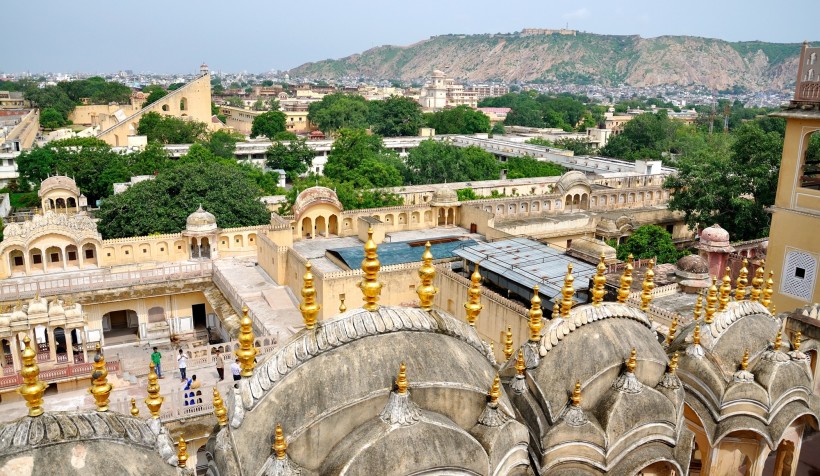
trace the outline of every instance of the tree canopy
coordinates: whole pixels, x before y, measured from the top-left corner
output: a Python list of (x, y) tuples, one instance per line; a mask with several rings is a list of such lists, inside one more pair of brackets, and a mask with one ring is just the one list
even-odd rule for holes
[(622, 244), (617, 247), (617, 258), (625, 261), (630, 254), (637, 259), (657, 258), (657, 264), (676, 262), (682, 255), (676, 248), (670, 234), (664, 229), (656, 225), (644, 225), (635, 230)]
[(143, 115), (139, 121), (137, 130), (140, 135), (146, 135), (149, 141), (155, 141), (164, 144), (188, 144), (196, 142), (206, 137), (207, 133), (207, 124), (196, 121), (187, 121), (180, 118), (162, 115), (156, 112), (148, 112)]
[(320, 101), (309, 104), (308, 120), (325, 133), (331, 133), (344, 128), (353, 129), (365, 129), (369, 127), (370, 107), (367, 100), (361, 96), (337, 93), (325, 95)]
[(547, 128), (560, 128), (566, 131), (578, 130), (582, 131), (603, 121), (603, 107), (589, 104), (589, 99), (584, 96), (576, 96), (564, 93), (556, 95), (538, 94), (532, 91), (518, 93), (511, 93), (498, 97), (487, 98), (481, 101), (479, 107), (508, 107), (512, 109), (505, 119), (504, 124), (530, 127)]
[(501, 166), (493, 154), (476, 147), (461, 148), (444, 142), (428, 139), (420, 143), (418, 147), (409, 150), (405, 163), (407, 168), (406, 179), (408, 184), (421, 184), (498, 179)]
[(278, 133), (286, 132), (286, 118), (285, 114), (279, 111), (268, 111), (255, 117), (253, 121), (250, 137), (253, 138), (260, 136), (264, 136), (271, 140), (275, 138)]
[(546, 161), (540, 161), (532, 157), (525, 156), (521, 157), (509, 157), (504, 165), (507, 167), (507, 178), (511, 179), (518, 178), (544, 177), (547, 176), (558, 176), (564, 173), (566, 169), (560, 165)]
[(684, 125), (680, 122), (670, 119), (664, 110), (657, 113), (644, 113), (638, 115), (625, 124), (621, 133), (610, 138), (606, 146), (600, 149), (600, 153), (605, 156), (618, 158), (629, 161), (642, 160), (666, 160), (664, 154), (677, 151), (674, 146), (678, 130)]
[(402, 172), (402, 161), (396, 154), (385, 149), (381, 136), (368, 134), (364, 129), (340, 129), (328, 155), (328, 159), (324, 169), (324, 175), (338, 183), (348, 182), (359, 188), (389, 187), (402, 185), (403, 181)]
[(394, 95), (383, 101), (372, 101), (370, 105), (373, 128), (374, 133), (387, 137), (410, 136), (414, 136), (418, 135), (419, 130), (424, 124), (421, 107), (415, 100), (406, 97)]
[(297, 177), (307, 172), (316, 154), (311, 148), (307, 146), (306, 140), (303, 138), (289, 141), (287, 144), (282, 141), (275, 141), (267, 150), (267, 160), (266, 164), (268, 168), (285, 170), (288, 181), (294, 182)]
[(491, 129), (489, 117), (480, 111), (474, 110), (466, 106), (458, 106), (458, 107), (424, 115), (427, 126), (435, 129), (437, 134), (464, 134), (489, 133)]
[(292, 207), (298, 194), (307, 188), (317, 185), (327, 187), (335, 190), (340, 201), (346, 210), (384, 207), (391, 206), (399, 206), (403, 204), (403, 200), (399, 195), (382, 190), (356, 188), (351, 182), (337, 182), (326, 177), (311, 174), (306, 177), (296, 179), (292, 187), (286, 194), (287, 200), (279, 210), (281, 214), (292, 214)]
[(186, 217), (200, 205), (215, 216), (218, 224), (223, 228), (259, 225), (269, 222), (270, 214), (259, 200), (256, 184), (240, 168), (217, 161), (184, 161), (177, 166), (157, 175), (156, 179), (137, 183), (124, 192), (110, 197), (103, 201), (97, 215), (99, 219), (98, 228), (105, 239), (164, 233), (175, 233), (185, 228)]

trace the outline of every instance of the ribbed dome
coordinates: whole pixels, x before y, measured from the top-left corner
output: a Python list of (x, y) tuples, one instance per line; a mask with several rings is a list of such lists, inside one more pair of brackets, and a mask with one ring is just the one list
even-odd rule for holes
[(47, 301), (42, 298), (35, 298), (30, 301), (28, 309), (28, 314), (44, 314), (48, 313), (48, 308)]
[(718, 224), (715, 224), (703, 230), (701, 234), (701, 243), (705, 245), (716, 246), (729, 246), (729, 233)]
[(57, 316), (64, 315), (64, 310), (62, 304), (59, 300), (56, 299), (51, 303), (49, 311), (49, 316)]
[(203, 232), (215, 231), (217, 228), (216, 220), (214, 215), (204, 210), (200, 205), (196, 211), (187, 217), (186, 222), (186, 231)]
[(457, 193), (453, 190), (449, 188), (438, 188), (433, 194), (431, 202), (433, 205), (442, 204), (452, 204), (458, 202), (458, 198)]
[(708, 265), (704, 259), (698, 255), (688, 255), (679, 259), (676, 264), (676, 270), (692, 274), (707, 274), (708, 276), (709, 270)]

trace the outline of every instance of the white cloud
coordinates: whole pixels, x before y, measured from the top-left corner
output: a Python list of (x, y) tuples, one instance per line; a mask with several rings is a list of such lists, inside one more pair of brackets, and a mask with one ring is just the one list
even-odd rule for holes
[(584, 19), (589, 17), (591, 13), (589, 9), (585, 7), (566, 13), (561, 16), (565, 19)]

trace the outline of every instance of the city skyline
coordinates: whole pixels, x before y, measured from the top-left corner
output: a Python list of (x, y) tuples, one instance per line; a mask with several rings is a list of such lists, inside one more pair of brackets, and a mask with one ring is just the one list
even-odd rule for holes
[[(526, 0), (517, 2), (514, 8), (499, 9), (491, 0), (438, 4), (430, 0), (420, 0), (412, 10), (388, 3), (375, 9), (370, 1), (353, 0), (345, 3), (313, 2), (313, 9), (302, 12), (286, 11), (268, 3), (244, 1), (228, 12), (216, 9), (222, 4), (209, 0), (197, 3), (197, 10), (183, 3), (164, 3), (148, 0), (138, 12), (131, 5), (90, 0), (83, 7), (49, 0), (35, 4), (16, 2), (5, 7), (8, 18), (37, 19), (6, 24), (8, 38), (27, 36), (25, 41), (17, 41), (14, 49), (6, 48), (0, 71), (7, 73), (33, 72), (102, 73), (128, 69), (148, 73), (195, 73), (200, 60), (208, 63), (213, 70), (259, 72), (291, 69), (308, 62), (345, 57), (381, 45), (407, 45), (441, 34), (509, 33), (526, 28), (569, 28), (597, 34), (637, 34), (645, 38), (668, 35), (687, 35), (717, 38), (729, 41), (761, 41), (781, 43), (797, 43), (812, 39), (814, 15), (793, 15), (794, 11), (818, 13), (819, 8), (809, 0), (795, 1), (790, 9), (776, 9), (761, 1), (747, 2), (741, 11), (729, 4), (700, 1), (668, 6), (651, 2), (552, 2), (548, 5)], [(236, 15), (234, 21), (224, 22), (223, 14)], [(70, 40), (66, 43), (54, 41), (62, 36)]]

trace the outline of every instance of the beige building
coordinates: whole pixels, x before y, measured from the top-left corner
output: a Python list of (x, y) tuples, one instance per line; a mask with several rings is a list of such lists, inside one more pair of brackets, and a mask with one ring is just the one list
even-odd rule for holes
[[(221, 106), (220, 111), (226, 118), (226, 125), (235, 131), (245, 135), (250, 135), (252, 130), (253, 121), (259, 115), (266, 111), (255, 111), (248, 109), (229, 106)], [(313, 129), (308, 119), (308, 112), (305, 107), (304, 110), (299, 109), (295, 110), (283, 110), (286, 120), (286, 130), (298, 135), (308, 133)]]
[(7, 109), (21, 109), (29, 106), (29, 102), (24, 99), (23, 91), (0, 91), (0, 110)]
[(772, 115), (786, 119), (786, 130), (776, 198), (772, 211), (767, 268), (773, 271), (779, 285), (773, 299), (779, 309), (790, 309), (820, 301), (820, 281), (818, 277), (818, 263), (820, 259), (820, 240), (817, 235), (820, 230), (820, 165), (817, 157), (808, 156), (809, 144), (813, 138), (816, 142), (820, 133), (820, 63), (820, 48), (811, 48), (804, 43), (801, 53), (794, 99), (784, 111)]
[(450, 108), (464, 105), (473, 108), (477, 108), (478, 98), (478, 92), (466, 90), (464, 86), (460, 84), (456, 84), (452, 78), (447, 78), (445, 73), (439, 70), (433, 70), (431, 77), (431, 81), (426, 83), (422, 88), (418, 101), (425, 112), (435, 112), (446, 108)]

